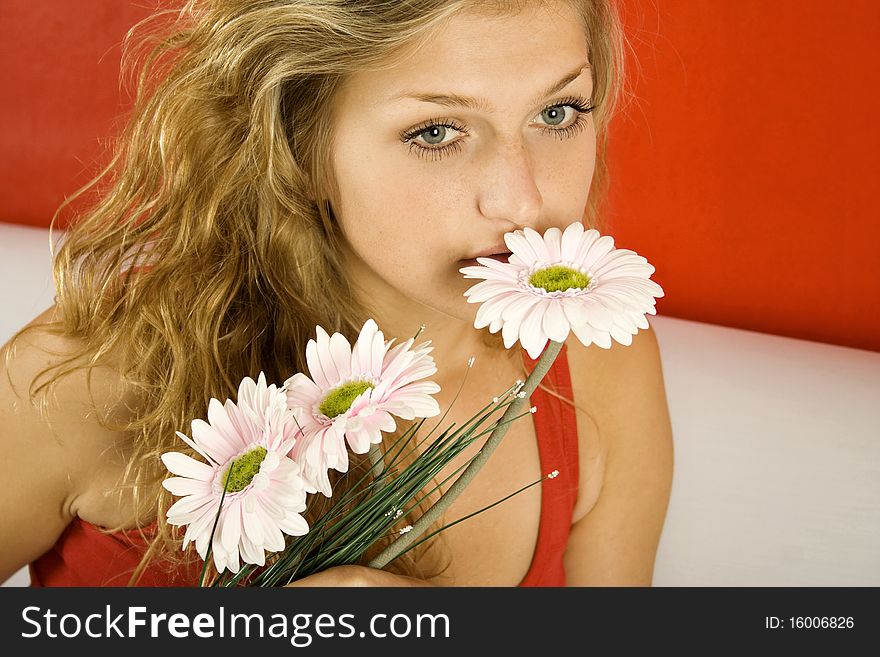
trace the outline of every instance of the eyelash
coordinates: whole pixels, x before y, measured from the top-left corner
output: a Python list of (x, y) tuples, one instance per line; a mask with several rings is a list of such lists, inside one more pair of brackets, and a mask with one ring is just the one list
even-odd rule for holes
[[(458, 151), (461, 147), (461, 138), (442, 147), (429, 147), (416, 143), (414, 139), (433, 127), (443, 127), (466, 133), (465, 128), (452, 119), (432, 119), (400, 135), (401, 140), (409, 145), (410, 152), (414, 152), (418, 157), (429, 158), (433, 161), (441, 159), (445, 155)], [(540, 114), (551, 108), (570, 106), (575, 109), (578, 113), (573, 123), (564, 128), (543, 127), (542, 131), (551, 133), (561, 140), (576, 136), (586, 125), (586, 115), (592, 112), (595, 108), (589, 101), (579, 96), (565, 98), (548, 105), (541, 110)]]

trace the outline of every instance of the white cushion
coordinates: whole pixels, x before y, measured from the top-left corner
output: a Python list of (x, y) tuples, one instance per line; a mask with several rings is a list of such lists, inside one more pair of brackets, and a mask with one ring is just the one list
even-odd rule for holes
[(655, 585), (706, 586), (841, 586), (880, 585), (880, 403), (880, 353), (770, 335), (665, 317), (653, 320), (660, 347), (675, 442), (675, 472), (669, 511), (655, 566)]

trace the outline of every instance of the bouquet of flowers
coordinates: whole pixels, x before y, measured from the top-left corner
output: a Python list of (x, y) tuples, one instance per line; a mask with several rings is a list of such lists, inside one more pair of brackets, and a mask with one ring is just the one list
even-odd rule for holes
[[(437, 371), (429, 341), (414, 345), (419, 334), (399, 344), (385, 338), (374, 320), (367, 320), (353, 345), (339, 333), (329, 335), (320, 325), (305, 351), (309, 374), (295, 372), (281, 387), (248, 377), (241, 382), (236, 402), (210, 399), (207, 422), (193, 419), (191, 437), (176, 433), (203, 461), (179, 452), (167, 452), (160, 457), (173, 476), (163, 482), (164, 487), (180, 499), (166, 512), (169, 524), (186, 527), (183, 549), (193, 542), (206, 567), (211, 556), (220, 576), (217, 585), (278, 586), (334, 566), (355, 563), (413, 507), (413, 502), (445, 467), (474, 440), (490, 436), (443, 496), (368, 564), (378, 569), (444, 528), (422, 535), (464, 489), (494, 451), (511, 422), (538, 409), (523, 408), (572, 332), (585, 346), (611, 347), (613, 340), (628, 346), (639, 329), (649, 328), (644, 314), (655, 314), (655, 298), (664, 296), (661, 287), (649, 278), (655, 268), (633, 251), (614, 248), (614, 240), (576, 222), (564, 229), (551, 228), (542, 235), (529, 228), (504, 235), (511, 254), (506, 263), (490, 258), (477, 258), (478, 265), (460, 269), (466, 278), (482, 280), (466, 291), (467, 302), (479, 304), (474, 327), (502, 333), (505, 349), (519, 342), (537, 364), (525, 381), (516, 381), (460, 426), (441, 427), (444, 417), (422, 438), (418, 438), (427, 419), (441, 414), (432, 396), (440, 387), (427, 379)], [(334, 497), (328, 474), (329, 468), (348, 473), (349, 451), (368, 455), (372, 466), (351, 488)], [(311, 526), (303, 517), (307, 496), (321, 493), (333, 503)], [(383, 433), (397, 431), (397, 418), (413, 422), (384, 454), (379, 451)], [(398, 467), (407, 448), (431, 440), (407, 467)], [(543, 478), (508, 495), (504, 500), (544, 480)]]

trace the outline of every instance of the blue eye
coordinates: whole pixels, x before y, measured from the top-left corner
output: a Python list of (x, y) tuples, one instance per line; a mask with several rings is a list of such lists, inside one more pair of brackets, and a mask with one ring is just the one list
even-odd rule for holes
[(553, 106), (542, 111), (541, 116), (545, 118), (549, 118), (549, 125), (558, 125), (564, 122), (565, 118), (565, 105), (558, 105), (557, 106)]
[(425, 141), (430, 144), (435, 145), (442, 143), (446, 134), (447, 126), (441, 125), (434, 125), (421, 133), (424, 137)]
[[(463, 139), (459, 139), (442, 145), (450, 130), (466, 133), (465, 128), (452, 119), (433, 119), (401, 135), (401, 140), (409, 145), (410, 151), (421, 157), (436, 160), (461, 148)], [(539, 115), (549, 125), (541, 128), (543, 132), (550, 133), (561, 140), (572, 138), (582, 131), (586, 124), (586, 116), (596, 108), (588, 101), (580, 97), (570, 97), (543, 108)], [(564, 127), (555, 127), (566, 123), (566, 108), (571, 108), (575, 114), (574, 120)]]
[[(402, 141), (409, 144), (410, 150), (415, 152), (419, 157), (429, 157), (433, 160), (438, 159), (444, 154), (457, 150), (461, 147), (461, 139), (440, 146), (448, 136), (449, 129), (464, 133), (465, 128), (452, 119), (435, 119), (427, 122), (421, 126), (417, 127), (401, 136)], [(424, 145), (415, 140), (420, 138), (424, 140)]]

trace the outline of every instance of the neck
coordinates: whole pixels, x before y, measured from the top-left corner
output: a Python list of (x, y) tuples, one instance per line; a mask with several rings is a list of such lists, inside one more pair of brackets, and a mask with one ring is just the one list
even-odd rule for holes
[[(423, 324), (425, 328), (415, 341), (415, 345), (431, 340), (432, 353), (438, 372), (430, 378), (441, 386), (442, 390), (437, 401), (448, 401), (455, 394), (467, 373), (468, 383), (462, 394), (490, 398), (512, 385), (517, 378), (523, 378), (521, 349), (518, 344), (508, 350), (492, 344), (495, 340), (487, 340), (488, 329), (476, 329), (470, 320), (465, 320), (401, 295), (369, 272), (361, 271), (350, 279), (358, 281), (356, 293), (364, 299), (369, 299), (367, 306), (386, 339), (396, 338), (395, 345), (416, 335)], [(468, 372), (468, 360), (474, 358), (474, 367)]]
[[(520, 352), (518, 344), (509, 350), (492, 346), (486, 338), (487, 329), (475, 329), (470, 322), (449, 316), (416, 302), (396, 305), (391, 311), (377, 312), (376, 320), (387, 339), (394, 337), (398, 343), (415, 336), (422, 323), (426, 326), (414, 343), (417, 344), (430, 340), (433, 348), (431, 354), (439, 371), (430, 378), (439, 384), (443, 390), (441, 398), (451, 395), (457, 390), (466, 373), (469, 381), (464, 393), (494, 395), (499, 393), (514, 381), (509, 381), (513, 357)], [(487, 390), (477, 390), (476, 381), (486, 381)], [(474, 365), (468, 373), (468, 360), (474, 358)]]

